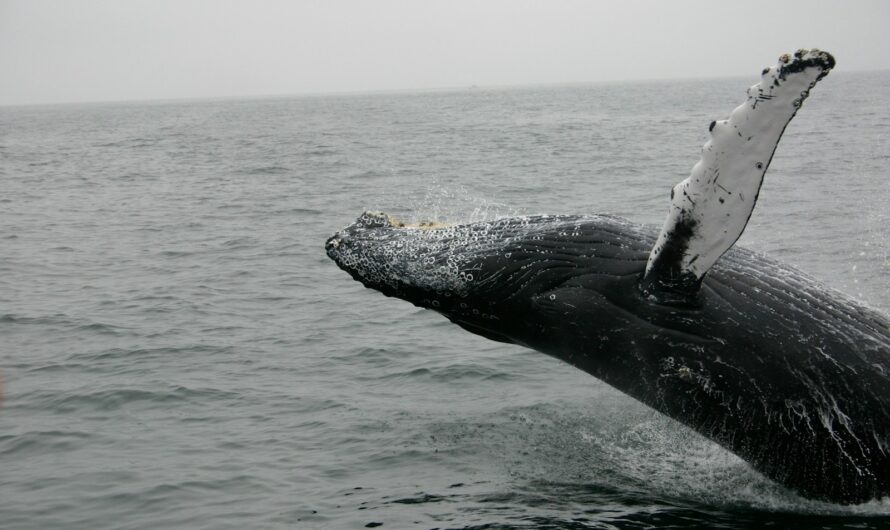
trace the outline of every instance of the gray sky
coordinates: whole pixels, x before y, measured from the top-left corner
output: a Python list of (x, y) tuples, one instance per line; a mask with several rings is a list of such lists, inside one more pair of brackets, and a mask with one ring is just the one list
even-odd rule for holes
[(0, 0), (0, 105), (38, 103), (233, 96), (525, 84), (746, 75), (754, 79), (762, 67), (774, 63), (781, 52), (816, 46), (836, 54), (839, 71), (890, 69), (890, 1), (749, 0), (744, 2), (704, 1), (552, 0), (532, 2), (515, 0), (327, 0), (321, 1), (127, 0)]

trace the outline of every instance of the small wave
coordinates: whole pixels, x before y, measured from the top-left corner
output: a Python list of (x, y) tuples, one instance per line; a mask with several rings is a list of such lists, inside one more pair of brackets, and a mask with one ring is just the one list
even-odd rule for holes
[(108, 360), (119, 360), (133, 358), (156, 358), (179, 357), (185, 354), (196, 354), (200, 353), (215, 354), (231, 353), (235, 348), (231, 346), (213, 346), (200, 344), (175, 347), (141, 348), (132, 349), (114, 348), (94, 353), (81, 353), (73, 354), (68, 357), (68, 361), (79, 361), (90, 362)]
[(194, 251), (178, 250), (166, 250), (159, 252), (159, 255), (164, 256), (162, 257), (180, 258), (191, 256), (196, 253)]
[(268, 296), (259, 296), (250, 298), (251, 301), (260, 302), (277, 302), (284, 301), (293, 300), (293, 297), (289, 296), (278, 296), (270, 295)]
[(405, 371), (394, 372), (375, 379), (382, 381), (405, 380), (424, 382), (449, 383), (464, 381), (506, 381), (514, 379), (513, 374), (476, 364), (456, 364), (442, 367), (420, 367)]
[(71, 325), (76, 323), (63, 314), (34, 317), (8, 313), (0, 315), (0, 323), (6, 323), (28, 325)]
[[(276, 489), (260, 476), (242, 474), (226, 477), (212, 477), (205, 480), (187, 480), (158, 483), (134, 488), (129, 486), (126, 491), (106, 495), (102, 498), (107, 503), (141, 515), (146, 519), (139, 524), (126, 527), (157, 527), (161, 528), (177, 526), (190, 527), (203, 527), (203, 524), (197, 524), (199, 519), (206, 524), (206, 517), (187, 522), (178, 519), (178, 524), (164, 523), (163, 515), (185, 506), (207, 503), (208, 495), (223, 496), (217, 500), (216, 514), (227, 504), (248, 498), (262, 499), (276, 493)], [(237, 518), (244, 513), (234, 513), (226, 521), (225, 526), (232, 524), (232, 517)]]
[(77, 331), (86, 331), (106, 335), (120, 335), (129, 332), (128, 329), (118, 326), (96, 322), (88, 324), (81, 325), (76, 328)]
[(51, 363), (33, 367), (29, 366), (25, 368), (28, 374), (45, 373), (76, 371), (81, 371), (88, 368), (87, 365), (79, 363)]
[(153, 146), (157, 144), (159, 140), (156, 138), (151, 138), (135, 137), (127, 139), (127, 146), (136, 148), (149, 147)]
[(118, 175), (114, 178), (124, 181), (155, 181), (159, 180), (158, 175), (146, 173), (128, 171), (130, 172), (125, 172)]
[(338, 154), (338, 151), (334, 149), (322, 148), (318, 148), (306, 152), (307, 155), (314, 156), (326, 156)]
[(43, 167), (51, 165), (56, 165), (59, 161), (52, 159), (54, 160), (50, 160), (38, 162), (31, 162), (27, 164), (30, 167)]
[(5, 324), (56, 326), (74, 326), (74, 331), (82, 331), (110, 335), (119, 335), (130, 332), (128, 328), (97, 322), (90, 322), (84, 323), (84, 319), (72, 319), (63, 314), (40, 316), (36, 317), (12, 314), (2, 314), (0, 317), (0, 324)]
[(52, 430), (48, 431), (32, 431), (20, 434), (12, 434), (0, 436), (0, 456), (10, 456), (14, 455), (21, 457), (22, 453), (39, 454), (52, 454), (63, 451), (74, 449), (83, 445), (84, 441), (94, 437), (90, 433), (75, 431), (67, 431)]
[(292, 208), (294, 209), (287, 210), (283, 213), (298, 214), (319, 215), (327, 213), (323, 211), (315, 209), (303, 208)]
[(448, 499), (442, 496), (421, 492), (416, 496), (397, 499), (390, 501), (390, 503), (403, 504), (415, 504), (436, 503), (445, 501)]
[(250, 168), (245, 171), (246, 174), (254, 175), (275, 174), (281, 174), (290, 172), (292, 169), (284, 166), (272, 165), (270, 166), (265, 166)]
[(249, 236), (239, 237), (227, 240), (222, 245), (229, 248), (242, 248), (247, 247), (256, 246), (257, 242), (256, 238)]
[(379, 177), (385, 176), (384, 173), (377, 171), (371, 170), (367, 170), (359, 173), (352, 174), (347, 178), (354, 180), (362, 180), (371, 179)]
[(211, 401), (216, 402), (237, 399), (240, 395), (234, 392), (211, 388), (190, 388), (182, 386), (175, 386), (162, 390), (149, 390), (134, 388), (120, 388), (83, 392), (68, 391), (63, 393), (48, 391), (33, 391), (18, 395), (9, 408), (50, 411), (54, 413), (65, 414), (87, 410), (108, 412), (136, 404), (159, 405), (167, 405), (181, 403)]

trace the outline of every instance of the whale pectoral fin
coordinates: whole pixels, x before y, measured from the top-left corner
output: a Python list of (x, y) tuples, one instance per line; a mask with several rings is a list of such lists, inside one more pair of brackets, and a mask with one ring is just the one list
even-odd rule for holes
[(797, 51), (793, 56), (783, 55), (776, 66), (763, 70), (761, 82), (748, 89), (748, 100), (733, 111), (728, 119), (710, 123), (711, 139), (703, 146), (701, 160), (693, 167), (691, 175), (672, 189), (670, 211), (656, 243), (650, 254), (641, 288), (654, 299), (671, 303), (696, 295), (703, 277), (720, 256), (732, 246), (741, 235), (753, 211), (764, 176), (782, 134), (813, 86), (834, 67), (834, 58), (828, 53), (814, 49)]

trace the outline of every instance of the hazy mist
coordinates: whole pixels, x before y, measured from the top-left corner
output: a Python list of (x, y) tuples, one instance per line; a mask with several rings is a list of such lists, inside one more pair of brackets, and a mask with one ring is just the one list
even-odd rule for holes
[(388, 0), (268, 1), (128, 0), (0, 0), (0, 101), (1, 105), (62, 102), (210, 97), (575, 82), (744, 75), (753, 79), (764, 65), (772, 64), (781, 52), (803, 47), (823, 47), (836, 55), (840, 71), (890, 69), (890, 1), (753, 1), (732, 3), (708, 1), (410, 1)]

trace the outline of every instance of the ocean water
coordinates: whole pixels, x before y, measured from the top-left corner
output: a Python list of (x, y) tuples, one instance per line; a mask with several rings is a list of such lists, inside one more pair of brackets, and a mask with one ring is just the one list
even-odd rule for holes
[[(767, 481), (734, 456), (589, 376), (542, 354), (472, 336), (435, 314), (365, 289), (326, 258), (323, 241), (366, 209), (383, 210), (405, 219), (459, 222), (528, 213), (608, 213), (659, 225), (667, 212), (669, 190), (696, 162), (711, 120), (723, 118), (742, 101), (752, 78), (237, 100), (0, 107), (0, 365), (7, 394), (0, 410), (0, 527), (20, 529), (71, 528), (689, 528), (886, 528), (890, 523), (890, 498), (851, 507), (808, 501)], [(751, 223), (739, 244), (782, 259), (885, 312), (890, 312), (890, 91), (890, 72), (848, 73), (840, 69), (821, 82), (787, 130), (771, 166)]]

